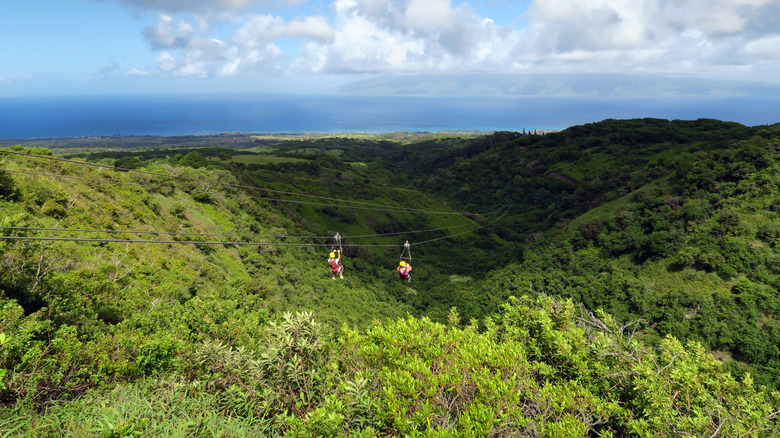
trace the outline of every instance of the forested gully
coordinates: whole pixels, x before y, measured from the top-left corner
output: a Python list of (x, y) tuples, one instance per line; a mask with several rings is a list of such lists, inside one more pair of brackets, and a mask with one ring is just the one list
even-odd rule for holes
[(486, 134), (410, 133), (328, 136), (159, 137), (31, 140), (0, 146), (0, 436), (382, 436), (476, 437), (777, 436), (780, 419), (780, 125), (750, 127), (716, 120), (605, 120), (548, 134), (501, 132)]

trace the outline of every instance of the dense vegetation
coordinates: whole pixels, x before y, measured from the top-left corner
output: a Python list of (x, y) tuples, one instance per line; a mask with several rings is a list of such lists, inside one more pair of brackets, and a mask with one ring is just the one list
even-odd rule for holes
[[(501, 132), (479, 137), (448, 136), (254, 139), (244, 136), (196, 145), (192, 139), (152, 141), (146, 149), (131, 138), (132, 149), (101, 151), (75, 138), (52, 150), (23, 144), (0, 151), (0, 232), (3, 236), (65, 240), (0, 240), (0, 433), (28, 436), (213, 436), (718, 436), (770, 436), (779, 428), (780, 326), (780, 126), (749, 127), (712, 120), (674, 121), (607, 120), (547, 135)], [(345, 280), (332, 281), (325, 260), (337, 232), (345, 237)], [(393, 270), (405, 240), (413, 243), (413, 282), (398, 282)]]

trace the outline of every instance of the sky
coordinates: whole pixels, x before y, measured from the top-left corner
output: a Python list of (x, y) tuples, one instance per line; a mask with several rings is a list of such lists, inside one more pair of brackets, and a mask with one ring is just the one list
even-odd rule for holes
[(379, 76), (408, 77), (423, 74), (488, 74), (611, 73), (780, 83), (780, 0), (279, 0), (8, 0), (0, 3), (0, 96), (118, 93), (271, 92), (314, 92)]

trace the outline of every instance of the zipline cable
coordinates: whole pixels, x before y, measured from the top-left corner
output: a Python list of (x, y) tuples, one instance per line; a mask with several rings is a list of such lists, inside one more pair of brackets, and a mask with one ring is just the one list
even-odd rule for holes
[[(474, 221), (468, 223), (446, 227), (418, 230), (373, 234), (362, 235), (344, 236), (342, 237), (349, 239), (359, 238), (376, 237), (410, 234), (443, 230), (447, 230), (472, 225)], [(502, 206), (486, 215), (484, 215), (488, 221), (490, 217), (503, 212), (502, 217), (506, 213), (506, 209), (511, 205), (511, 202), (507, 202)]]
[(425, 244), (432, 242), (449, 238), (479, 230), (495, 223), (502, 219), (508, 211), (508, 209), (506, 209), (499, 218), (493, 221), (476, 228), (462, 232), (457, 233), (442, 237), (431, 239), (425, 241), (409, 244), (413, 246)]
[(187, 232), (172, 232), (156, 231), (134, 230), (111, 230), (89, 229), (57, 228), (33, 227), (26, 227), (9, 226), (5, 227), (0, 227), (0, 230), (38, 231), (69, 232), (82, 233), (86, 232), (116, 234), (139, 234), (162, 235), (182, 235), (212, 237), (230, 237), (253, 238), (288, 238), (311, 239), (325, 239), (333, 237), (331, 236), (306, 236), (284, 235), (270, 235), (248, 234), (224, 233), (209, 233)]
[[(95, 233), (118, 234), (138, 234), (161, 235), (178, 235), (212, 237), (228, 237), (253, 238), (277, 238), (282, 239), (287, 238), (310, 239), (330, 239), (334, 236), (311, 236), (289, 235), (266, 235), (254, 234), (220, 233), (180, 232), (174, 232), (139, 230), (117, 230), (95, 229), (85, 229), (42, 227), (4, 226), (0, 226), (0, 230), (21, 231), (43, 231), (84, 233), (88, 232)], [(475, 224), (472, 222), (468, 223), (451, 226), (419, 230), (412, 230), (397, 232), (348, 236), (339, 236), (339, 241), (342, 239), (349, 239), (390, 236), (448, 230)]]
[[(30, 236), (0, 236), (0, 240), (51, 241), (84, 242), (115, 243), (136, 243), (159, 244), (190, 244), (213, 245), (223, 245), (228, 246), (232, 245), (257, 246), (285, 246), (308, 247), (330, 247), (331, 244), (304, 243), (264, 242), (245, 242), (203, 241), (189, 241), (167, 240), (144, 240), (122, 239), (73, 238), (38, 237)], [(397, 247), (400, 245), (394, 244), (353, 244), (354, 247)]]
[[(37, 158), (80, 165), (111, 169), (117, 171), (133, 172), (143, 174), (187, 181), (205, 183), (216, 184), (230, 187), (248, 189), (288, 195), (305, 197), (361, 205), (367, 205), (375, 207), (386, 207), (378, 204), (362, 201), (353, 201), (337, 198), (314, 195), (303, 194), (299, 193), (231, 183), (221, 181), (201, 179), (141, 170), (117, 167), (95, 163), (84, 162), (49, 156), (39, 155), (0, 149), (0, 153), (4, 153), (28, 157)], [(433, 214), (452, 214), (469, 215), (478, 213), (454, 213), (430, 210), (410, 209), (404, 209), (404, 211), (417, 212), (423, 212)]]
[[(294, 200), (266, 197), (248, 195), (244, 194), (247, 198), (267, 201), (322, 206), (331, 206), (339, 208), (351, 208), (365, 210), (405, 213), (417, 213), (470, 216), (483, 213), (468, 213), (437, 211), (430, 210), (414, 209), (403, 207), (392, 206), (372, 207), (366, 207), (347, 205), (336, 205), (328, 203)], [(79, 180), (89, 182), (119, 184), (149, 188), (172, 190), (178, 190), (188, 193), (195, 189), (184, 189), (173, 186), (163, 186), (147, 184), (95, 179), (56, 174), (6, 169), (0, 169), (0, 171), (30, 175)], [(240, 195), (221, 192), (205, 191), (205, 193), (229, 196), (242, 196)]]
[[(465, 213), (403, 208), (358, 201), (353, 201), (263, 188), (195, 178), (172, 175), (77, 161), (13, 151), (0, 150), (5, 153), (96, 167), (151, 175), (188, 181), (217, 184), (225, 186), (320, 199), (374, 206), (379, 208), (362, 207), (350, 205), (338, 205), (334, 207), (344, 207), (381, 210), (381, 211), (414, 212), (433, 214), (467, 215), (477, 213)], [(0, 229), (26, 230), (33, 231), (120, 233), (131, 234), (176, 235), (255, 238), (298, 238), (307, 239), (330, 238), (328, 236), (247, 235), (220, 233), (156, 232), (152, 231), (59, 229), (54, 228), (13, 227), (0, 227)], [(122, 239), (99, 239), (10, 236), (0, 236), (4, 240), (86, 241), (91, 242), (148, 243), (180, 243), (236, 245), (270, 245), (293, 246), (327, 246), (327, 244), (298, 244), (274, 242), (225, 242), (144, 240)], [(32, 175), (72, 179), (92, 182), (121, 184), (162, 189), (189, 191), (171, 186), (158, 186), (146, 184), (94, 179), (36, 172), (0, 169), (8, 172)], [(360, 238), (377, 237), (454, 229), (469, 225), (469, 223), (452, 226), (422, 230), (413, 230), (389, 233), (380, 233), (367, 235), (345, 236), (349, 238)], [(499, 218), (479, 227), (462, 232), (411, 244), (407, 241), (403, 246), (408, 249), (412, 245), (418, 245), (472, 232), (490, 225), (501, 219), (506, 214), (505, 210)], [(251, 198), (273, 201), (301, 203), (321, 205), (332, 205), (328, 204), (273, 198), (247, 196)], [(509, 202), (490, 212), (487, 217), (506, 209), (511, 202)], [(354, 246), (380, 246), (389, 247), (398, 245), (350, 245)], [(206, 191), (214, 194), (233, 195), (227, 193)]]
[[(83, 238), (68, 238), (46, 237), (24, 236), (0, 236), (0, 240), (23, 241), (56, 241), (79, 242), (118, 243), (136, 243), (159, 244), (193, 244), (210, 245), (261, 246), (282, 246), (305, 247), (330, 247), (330, 244), (269, 242), (202, 241), (160, 240), (113, 239)], [(411, 244), (408, 246), (414, 246), (428, 243), (453, 237), (475, 231), (484, 228), (497, 222), (505, 216), (506, 211), (497, 219), (470, 230), (450, 235)], [(390, 244), (351, 244), (352, 247), (402, 247), (406, 245)]]

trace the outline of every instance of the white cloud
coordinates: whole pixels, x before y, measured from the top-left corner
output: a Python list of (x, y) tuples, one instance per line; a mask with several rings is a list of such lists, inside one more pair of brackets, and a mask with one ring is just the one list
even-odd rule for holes
[(451, 2), (448, 0), (410, 0), (404, 12), (403, 21), (406, 26), (411, 29), (417, 29), (428, 32), (432, 32), (450, 29), (453, 27), (453, 21), (455, 17), (455, 12), (451, 7)]
[(652, 2), (640, 0), (548, 0), (533, 2), (528, 14), (532, 22), (531, 29), (533, 33), (533, 47), (545, 51), (559, 52), (582, 51), (588, 52), (629, 48), (643, 45), (650, 41), (658, 41), (658, 36), (652, 27), (648, 25), (646, 17), (656, 14), (652, 9)]
[(141, 9), (171, 11), (237, 11), (246, 10), (256, 6), (269, 5), (283, 6), (286, 5), (297, 5), (305, 2), (308, 0), (114, 0), (118, 3), (131, 8)]
[(157, 69), (163, 73), (194, 77), (230, 77), (245, 74), (280, 72), (283, 64), (290, 58), (276, 45), (276, 41), (283, 38), (309, 40), (323, 44), (327, 44), (333, 41), (334, 33), (324, 18), (311, 16), (299, 18), (288, 23), (280, 17), (256, 14), (246, 16), (240, 27), (223, 40), (207, 36), (210, 28), (207, 23), (197, 22), (197, 28), (184, 20), (178, 20), (167, 14), (160, 14), (157, 26), (149, 26), (144, 29), (144, 38), (152, 49), (161, 52), (156, 61)]
[[(115, 0), (123, 4), (172, 12), (160, 13), (157, 25), (144, 28), (144, 39), (154, 51), (160, 52), (156, 64), (161, 73), (202, 77), (230, 77), (263, 73), (340, 73), (519, 72), (656, 72), (684, 74), (721, 74), (729, 69), (740, 76), (760, 62), (765, 72), (771, 62), (757, 57), (779, 57), (780, 38), (775, 28), (780, 16), (780, 2), (773, 0), (538, 0), (531, 2), (520, 29), (518, 20), (501, 20), (515, 24), (502, 26), (476, 12), (472, 0), (332, 0), (327, 15), (304, 15), (299, 10), (289, 18), (263, 12), (272, 4), (279, 6), (298, 4), (306, 0)], [(214, 18), (229, 12), (234, 21), (228, 26)], [(177, 10), (194, 12), (185, 21)], [(297, 51), (289, 51), (291, 41), (299, 46)]]
[(269, 15), (252, 15), (247, 21), (230, 39), (240, 46), (254, 47), (260, 44), (265, 44), (281, 38), (289, 38), (293, 39), (300, 38), (310, 39), (324, 43), (331, 43), (335, 34), (323, 17), (307, 17), (295, 20), (286, 24), (282, 18)]
[(754, 14), (770, 4), (772, 0), (711, 0), (704, 2), (689, 0), (682, 1), (668, 0), (659, 0), (666, 13), (662, 18), (672, 25), (690, 29), (694, 28), (709, 34), (731, 34), (745, 31), (749, 22), (757, 18)]
[(153, 75), (153, 73), (148, 71), (144, 71), (136, 68), (130, 68), (126, 73), (128, 76), (133, 77), (148, 77)]
[(454, 9), (450, 0), (338, 0), (333, 4), (336, 10), (343, 18), (354, 17), (360, 17), (375, 24), (379, 27), (389, 30), (395, 30), (408, 33), (431, 34), (448, 30), (454, 27), (453, 21), (457, 20), (460, 13), (466, 11), (467, 3), (462, 3), (463, 8), (459, 7)]
[(327, 59), (326, 63), (322, 64), (322, 69), (334, 71), (359, 71), (394, 68), (400, 68), (413, 62), (414, 58), (421, 56), (424, 52), (424, 42), (405, 37), (402, 33), (392, 31), (365, 17), (356, 15), (346, 18), (339, 24), (332, 44), (315, 49), (314, 46), (309, 46), (309, 53), (316, 52), (318, 57)]
[(402, 72), (470, 70), (507, 65), (512, 52), (511, 48), (519, 42), (519, 30), (497, 27), (493, 21), (480, 16), (465, 2), (453, 7), (451, 0), (337, 0), (334, 4), (334, 38), (332, 44), (317, 47), (309, 46), (301, 56), (316, 56), (317, 62), (297, 62), (296, 67), (301, 68), (316, 66), (317, 71), (338, 72)]
[(772, 4), (769, 0), (714, 0), (706, 3), (694, 0), (534, 0), (527, 13), (528, 27), (521, 29), (510, 26), (498, 26), (490, 18), (479, 16), (467, 1), (455, 5), (449, 0), (335, 0), (334, 5), (334, 43), (310, 46), (301, 52), (301, 57), (313, 57), (312, 61), (299, 59), (294, 65), (299, 69), (310, 68), (330, 72), (371, 72), (532, 71), (591, 71), (674, 72), (694, 73), (711, 65), (744, 64), (733, 56), (748, 39), (747, 32), (761, 15), (760, 10)]
[(156, 61), (157, 68), (164, 72), (173, 72), (181, 66), (180, 62), (167, 52), (163, 51), (158, 57)]
[(306, 38), (325, 43), (329, 43), (333, 41), (334, 37), (334, 31), (323, 17), (305, 17), (305, 18), (292, 21), (284, 28), (280, 35), (281, 37), (290, 38)]
[(746, 54), (764, 57), (780, 57), (780, 35), (771, 35), (752, 41), (745, 45), (744, 50)]
[(147, 26), (144, 30), (144, 38), (150, 45), (153, 50), (168, 49), (179, 49), (187, 47), (194, 34), (194, 28), (188, 23), (181, 21), (175, 26), (173, 17), (165, 14), (159, 14), (157, 27)]
[(689, 74), (721, 74), (726, 66), (744, 72), (744, 65), (751, 62), (743, 49), (752, 39), (761, 37), (760, 28), (769, 28), (765, 23), (778, 18), (778, 5), (770, 0), (712, 0), (708, 1), (682, 0), (535, 0), (527, 12), (530, 23), (526, 33), (525, 49), (519, 55), (525, 65), (531, 65), (541, 69), (564, 71), (599, 71), (658, 72)]

